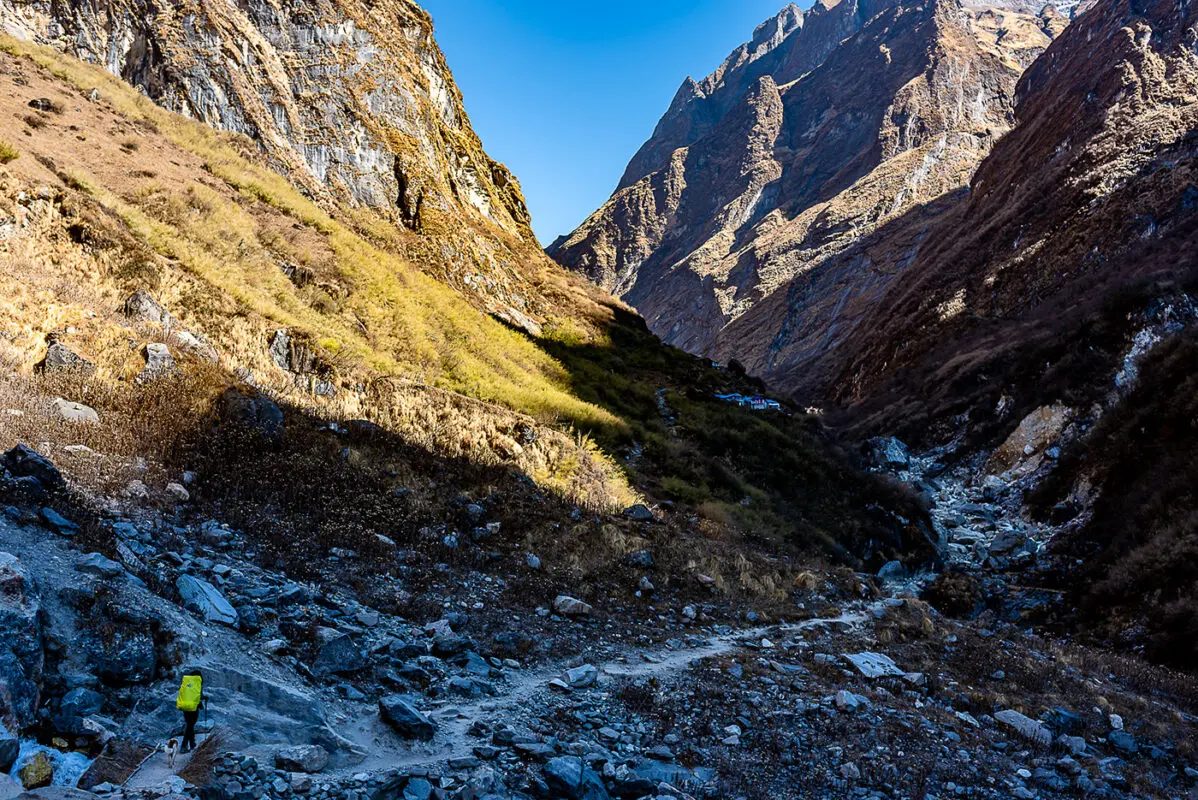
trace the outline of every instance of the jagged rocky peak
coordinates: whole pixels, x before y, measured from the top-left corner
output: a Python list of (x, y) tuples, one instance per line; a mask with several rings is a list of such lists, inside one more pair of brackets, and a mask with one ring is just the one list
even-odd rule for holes
[[(797, 358), (806, 359), (845, 329), (838, 320), (856, 284), (878, 290), (891, 277), (861, 269), (869, 260), (824, 276), (821, 266), (885, 222), (966, 185), (975, 167), (1012, 122), (1016, 80), (1059, 30), (1042, 2), (1022, 8), (969, 8), (954, 0), (899, 2), (892, 0), (844, 0), (816, 5), (799, 20), (788, 11), (759, 30), (756, 37), (703, 82), (687, 82), (652, 137), (635, 156), (613, 198), (570, 236), (554, 244), (550, 255), (635, 305), (658, 335), (675, 346), (721, 359), (735, 357), (766, 378), (788, 364), (776, 359), (778, 335), (802, 339)], [(817, 281), (800, 292), (801, 306), (815, 312), (805, 316), (789, 300), (742, 327), (730, 327), (799, 275)], [(776, 105), (761, 101), (767, 85), (778, 98)]]
[(465, 213), (531, 240), (528, 214), (517, 182), (506, 169), (485, 154), (463, 108), (461, 95), (434, 39), (431, 17), (411, 0), (335, 0), (223, 3), (188, 0), (164, 5), (142, 0), (79, 4), (38, 1), (0, 6), (0, 21), (7, 32), (45, 44), (105, 68), (138, 87), (159, 104), (219, 128), (250, 136), (269, 156), (272, 164), (315, 195), (385, 210), (408, 227), (419, 228), (437, 215), (453, 218)]

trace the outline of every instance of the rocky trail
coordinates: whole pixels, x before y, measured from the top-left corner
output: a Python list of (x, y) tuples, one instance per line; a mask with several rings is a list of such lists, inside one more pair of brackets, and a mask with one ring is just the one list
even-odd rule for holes
[[(915, 596), (924, 575), (810, 574), (792, 590), (787, 619), (656, 592), (630, 607), (597, 594), (590, 603), (565, 595), (535, 609), (504, 606), (490, 575), (455, 576), (424, 624), (373, 607), (336, 582), (300, 583), (255, 561), (245, 535), (209, 520), (183, 526), (161, 518), (122, 519), (112, 524), (115, 559), (88, 551), (80, 527), (50, 509), (8, 507), (1, 522), (0, 621), (9, 632), (34, 623), (49, 657), (34, 666), (54, 697), (53, 729), (80, 731), (65, 745), (93, 760), (78, 785), (111, 800), (193, 795), (195, 789), (178, 776), (188, 757), (169, 769), (160, 745), (180, 730), (173, 699), (181, 667), (201, 668), (212, 724), (228, 737), (203, 777), (188, 776), (228, 800), (376, 800), (697, 797), (775, 797), (794, 791), (792, 766), (802, 764), (807, 796), (885, 799), (954, 796), (1027, 799), (1098, 787), (1100, 797), (1123, 798), (1131, 779), (1170, 790), (1191, 780), (1176, 728), (1191, 729), (1192, 711), (1163, 694), (1144, 700), (1136, 683), (1110, 679), (1118, 667), (1061, 667), (1064, 652), (1019, 623), (992, 616), (968, 624), (945, 619)], [(974, 503), (988, 515), (967, 525), (987, 547), (1020, 524), (998, 495), (890, 442), (887, 468), (916, 481), (938, 481), (933, 522), (950, 542), (969, 512), (952, 503)], [(994, 569), (1003, 563), (976, 550), (966, 568)], [(53, 465), (22, 456), (49, 477)], [(126, 745), (143, 748), (134, 759), (119, 757)]]
[(358, 716), (345, 724), (335, 726), (338, 732), (370, 754), (362, 763), (339, 771), (342, 775), (365, 774), (375, 771), (430, 766), (452, 759), (469, 759), (478, 739), (469, 733), (475, 723), (498, 725), (520, 710), (544, 705), (545, 698), (555, 692), (570, 691), (563, 678), (572, 669), (587, 670), (582, 688), (604, 690), (621, 680), (648, 679), (669, 682), (699, 662), (732, 653), (773, 648), (773, 640), (814, 629), (849, 632), (865, 623), (869, 616), (864, 613), (845, 613), (838, 616), (729, 632), (705, 638), (695, 638), (691, 646), (629, 651), (609, 661), (573, 667), (563, 664), (511, 673), (508, 680), (498, 688), (498, 695), (476, 703), (447, 705), (428, 715), (439, 723), (435, 741), (419, 744), (399, 740), (378, 718), (377, 709), (364, 708)]

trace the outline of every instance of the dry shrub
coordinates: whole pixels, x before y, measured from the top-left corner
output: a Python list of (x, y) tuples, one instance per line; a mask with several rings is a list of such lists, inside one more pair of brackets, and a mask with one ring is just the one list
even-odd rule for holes
[(958, 618), (969, 618), (978, 611), (981, 599), (981, 586), (976, 577), (961, 571), (950, 571), (938, 575), (934, 581), (926, 587), (922, 593), (922, 598), (946, 616)]
[(213, 729), (196, 748), (192, 753), (188, 763), (178, 772), (178, 776), (193, 786), (202, 787), (209, 785), (213, 779), (215, 768), (219, 759), (224, 753), (230, 741), (229, 730), (218, 726)]

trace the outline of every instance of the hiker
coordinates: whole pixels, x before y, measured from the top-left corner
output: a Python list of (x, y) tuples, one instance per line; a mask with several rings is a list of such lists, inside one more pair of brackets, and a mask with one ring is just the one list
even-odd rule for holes
[(177, 709), (182, 710), (185, 726), (180, 752), (186, 753), (196, 748), (195, 731), (199, 716), (199, 711), (203, 704), (203, 693), (202, 674), (197, 670), (191, 670), (183, 675), (176, 702)]

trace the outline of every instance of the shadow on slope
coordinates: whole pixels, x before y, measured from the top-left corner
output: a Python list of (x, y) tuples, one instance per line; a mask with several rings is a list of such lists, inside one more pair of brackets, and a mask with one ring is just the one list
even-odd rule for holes
[(840, 561), (877, 563), (900, 555), (915, 561), (933, 555), (921, 528), (925, 513), (909, 490), (880, 476), (867, 474), (816, 417), (802, 413), (756, 412), (716, 399), (716, 393), (738, 392), (751, 395), (767, 392), (761, 381), (748, 377), (735, 361), (726, 369), (659, 343), (636, 314), (614, 304), (605, 342), (569, 341), (563, 337), (540, 342), (568, 370), (575, 395), (610, 412), (628, 426), (588, 429), (602, 447), (619, 456), (636, 487), (657, 501), (708, 521), (739, 528), (758, 541), (821, 552)]

